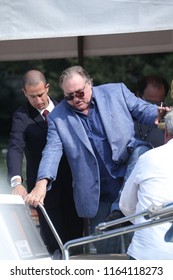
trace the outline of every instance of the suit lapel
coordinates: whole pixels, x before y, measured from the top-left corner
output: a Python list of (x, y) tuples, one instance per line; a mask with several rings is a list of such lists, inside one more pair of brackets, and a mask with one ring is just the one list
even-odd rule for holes
[(47, 125), (45, 121), (44, 121), (42, 117), (38, 111), (38, 110), (33, 107), (28, 103), (29, 112), (30, 116), (36, 124), (42, 128), (43, 130), (47, 131)]
[(104, 126), (105, 131), (108, 137), (108, 141), (109, 140), (111, 139), (113, 134), (112, 127), (114, 127), (112, 123), (114, 120), (112, 113), (111, 107), (108, 98), (106, 98), (107, 96), (101, 88), (98, 91), (98, 88), (93, 88), (93, 97), (95, 98), (101, 119)]
[(76, 114), (75, 114), (71, 109), (69, 114), (69, 110), (67, 115), (68, 117), (68, 119), (73, 129), (75, 134), (77, 134), (78, 137), (81, 141), (88, 149), (93, 154), (94, 154), (93, 151), (92, 147), (88, 138), (86, 134), (85, 130), (81, 121), (78, 115)]
[[(45, 122), (40, 114), (37, 109), (36, 110), (33, 106), (32, 107), (28, 101), (28, 106), (30, 115), (33, 120), (34, 120), (36, 124), (40, 126), (41, 128), (47, 132), (47, 126), (46, 122)], [(59, 103), (56, 100), (52, 99), (51, 99), (54, 105), (56, 106)]]

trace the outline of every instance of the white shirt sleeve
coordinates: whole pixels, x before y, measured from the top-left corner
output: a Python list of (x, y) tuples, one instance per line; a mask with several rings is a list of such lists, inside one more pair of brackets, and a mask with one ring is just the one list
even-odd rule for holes
[(17, 175), (15, 177), (14, 175), (11, 179), (11, 184), (13, 180), (14, 181), (16, 179), (21, 179), (22, 182), (22, 180), (21, 176)]
[(138, 166), (139, 163), (137, 161), (137, 163), (131, 174), (127, 180), (121, 194), (120, 200), (119, 204), (120, 208), (124, 215), (126, 215), (126, 216), (135, 214), (136, 210), (136, 206), (138, 201), (138, 186), (139, 188), (137, 181), (137, 171), (139, 167)]

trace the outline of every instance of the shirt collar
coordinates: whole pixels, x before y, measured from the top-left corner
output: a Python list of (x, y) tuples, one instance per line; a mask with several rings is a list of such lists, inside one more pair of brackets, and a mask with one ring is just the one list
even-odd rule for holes
[(49, 103), (47, 107), (48, 108), (46, 108), (42, 110), (37, 109), (41, 115), (43, 114), (44, 110), (48, 110), (50, 112), (54, 109), (55, 105), (54, 104), (48, 95), (48, 99)]

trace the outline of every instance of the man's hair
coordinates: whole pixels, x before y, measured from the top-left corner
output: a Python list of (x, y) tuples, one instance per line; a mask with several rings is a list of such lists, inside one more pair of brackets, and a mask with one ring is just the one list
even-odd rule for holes
[(167, 130), (167, 132), (169, 136), (173, 136), (173, 109), (171, 109), (165, 116), (165, 126)]
[(23, 76), (22, 82), (22, 86), (24, 89), (26, 85), (29, 85), (36, 86), (42, 81), (46, 86), (47, 82), (46, 79), (43, 73), (37, 70), (30, 70), (26, 72)]
[(63, 85), (64, 80), (71, 78), (74, 74), (78, 74), (79, 75), (85, 79), (87, 80), (85, 81), (91, 81), (92, 83), (92, 80), (90, 76), (87, 71), (80, 66), (76, 65), (78, 66), (73, 66), (68, 68), (63, 71), (59, 78), (59, 85), (61, 89), (62, 87), (62, 83)]
[(162, 84), (165, 90), (165, 97), (166, 97), (168, 93), (170, 88), (169, 84), (166, 79), (160, 76), (156, 75), (148, 75), (150, 76), (146, 76), (139, 80), (137, 84), (137, 88), (136, 92), (138, 96), (142, 97), (146, 88), (148, 84), (152, 84), (153, 86), (158, 87)]

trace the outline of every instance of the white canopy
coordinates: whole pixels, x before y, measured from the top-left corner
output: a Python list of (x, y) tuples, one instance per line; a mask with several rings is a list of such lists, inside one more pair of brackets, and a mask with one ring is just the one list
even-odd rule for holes
[(88, 0), (86, 1), (78, 0), (0, 0), (0, 61), (34, 59), (57, 58), (84, 56), (113, 55), (165, 52), (169, 52), (173, 51), (173, 0)]

